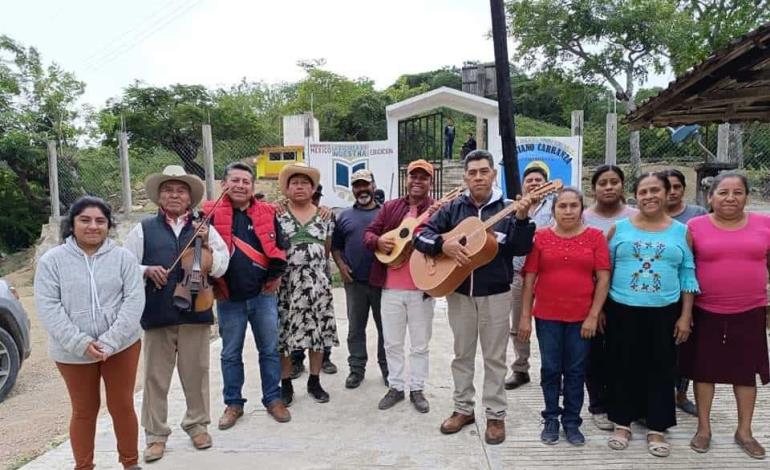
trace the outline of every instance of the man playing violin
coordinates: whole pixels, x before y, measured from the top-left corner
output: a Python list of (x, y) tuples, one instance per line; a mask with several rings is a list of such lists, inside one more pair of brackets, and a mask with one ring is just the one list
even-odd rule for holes
[[(429, 412), (429, 404), (423, 393), (429, 370), (429, 343), (431, 339), (435, 300), (425, 296), (415, 287), (407, 262), (395, 268), (387, 267), (374, 258), (369, 279), (371, 286), (383, 288), (381, 296), (381, 312), (385, 350), (387, 362), (389, 389), (377, 406), (382, 410), (389, 409), (405, 398), (404, 387), (409, 386), (411, 401), (418, 412), (425, 413)], [(434, 202), (430, 195), (431, 183), (434, 171), (433, 165), (421, 159), (410, 163), (407, 168), (406, 196), (386, 202), (364, 233), (364, 244), (368, 249), (388, 253), (395, 247), (395, 239), (382, 235), (398, 226), (406, 216), (416, 217), (431, 208)], [(405, 378), (404, 344), (407, 331), (410, 339), (410, 375), (408, 385)]]
[[(512, 279), (512, 259), (514, 255), (526, 255), (531, 249), (535, 227), (528, 218), (529, 198), (520, 200), (515, 216), (505, 217), (493, 227), (499, 248), (494, 260), (472, 272), (455, 291), (447, 297), (449, 322), (454, 338), (454, 358), (451, 366), (454, 383), (454, 413), (439, 427), (442, 433), (451, 434), (474, 422), (475, 390), (473, 383), (477, 343), (481, 343), (485, 371), (482, 400), (487, 420), (485, 439), (488, 444), (499, 444), (505, 440), (504, 421), (507, 405), (504, 383), (506, 372), (506, 351), (510, 326), (510, 287)], [(469, 216), (486, 220), (498, 213), (511, 203), (494, 184), (497, 175), (492, 154), (480, 149), (469, 152), (464, 161), (464, 181), (468, 189), (466, 193), (438, 210), (414, 240), (415, 249), (430, 256), (446, 255), (462, 266), (470, 262), (469, 253), (459, 238), (444, 242), (441, 234), (449, 231)]]
[(278, 314), (276, 293), (286, 266), (286, 250), (288, 243), (277, 221), (273, 204), (257, 201), (254, 195), (254, 173), (250, 166), (236, 161), (227, 166), (222, 182), (223, 189), (229, 190), (217, 207), (213, 201), (204, 202), (204, 213), (213, 213), (211, 222), (224, 239), (231, 257), (227, 271), (215, 284), (220, 335), (222, 339), (221, 366), (223, 381), (223, 396), (226, 407), (217, 427), (223, 430), (231, 428), (244, 413), (243, 409), (246, 400), (242, 395), (244, 372), (242, 356), (247, 325), (250, 324), (258, 351), (263, 405), (275, 420), (282, 423), (290, 420), (291, 416), (281, 397), (281, 367), (278, 346)]
[(150, 462), (163, 458), (167, 439), (171, 432), (167, 419), (167, 397), (175, 365), (184, 391), (187, 407), (181, 426), (191, 438), (194, 446), (200, 450), (210, 448), (213, 442), (206, 428), (210, 422), (209, 403), (209, 339), (214, 317), (211, 309), (204, 311), (184, 311), (174, 305), (174, 292), (182, 277), (181, 263), (173, 264), (180, 256), (180, 252), (197, 233), (204, 240), (204, 249), (211, 250), (213, 259), (210, 276), (221, 277), (227, 269), (229, 258), (227, 247), (215, 229), (193, 223), (191, 210), (201, 201), (205, 188), (203, 182), (196, 176), (186, 174), (181, 166), (169, 165), (160, 173), (150, 175), (145, 182), (146, 195), (159, 207), (158, 214), (145, 219), (132, 229), (124, 244), (139, 260), (146, 282), (146, 302), (141, 321), (144, 331), (144, 370), (145, 374), (141, 424), (145, 428), (147, 447), (144, 454), (145, 461)]

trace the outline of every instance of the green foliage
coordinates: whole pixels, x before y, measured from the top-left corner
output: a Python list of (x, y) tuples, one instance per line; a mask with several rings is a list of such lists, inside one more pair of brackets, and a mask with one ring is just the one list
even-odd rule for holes
[(515, 55), (529, 65), (539, 65), (545, 69), (569, 70), (588, 82), (603, 80), (609, 83), (621, 97), (621, 101), (633, 100), (635, 84), (645, 81), (650, 71), (663, 72), (665, 64), (664, 54), (679, 14), (674, 1), (664, 0), (509, 0), (506, 5), (511, 19), (511, 29), (515, 39)]
[(75, 140), (82, 132), (75, 124), (82, 112), (74, 105), (84, 90), (84, 84), (55, 64), (45, 65), (36, 49), (26, 47), (5, 35), (0, 35), (0, 174), (0, 196), (4, 209), (0, 217), (0, 247), (11, 249), (27, 246), (38, 236), (40, 223), (46, 218), (50, 205), (46, 192), (48, 182), (45, 146), (47, 140), (56, 138), (61, 143)]
[(700, 62), (716, 51), (726, 46), (729, 42), (759, 26), (770, 21), (770, 2), (766, 0), (679, 0), (679, 7), (684, 14), (679, 16), (679, 20), (675, 25), (673, 40), (668, 46), (671, 65), (674, 71), (678, 75)]
[[(40, 235), (40, 228), (47, 218), (45, 210), (29, 204), (19, 186), (18, 179), (14, 173), (7, 169), (0, 167), (0, 200), (3, 204), (3, 209), (0, 213), (0, 252), (11, 252), (26, 247)], [(44, 188), (36, 183), (31, 183), (32, 188), (43, 193)]]

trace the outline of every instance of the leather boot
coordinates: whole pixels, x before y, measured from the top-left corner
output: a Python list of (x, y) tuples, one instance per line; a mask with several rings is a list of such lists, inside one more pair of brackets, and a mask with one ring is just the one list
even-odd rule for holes
[(440, 430), (443, 434), (451, 434), (459, 432), (464, 426), (471, 424), (475, 422), (475, 418), (473, 414), (469, 415), (462, 414), (457, 412), (453, 412), (451, 416), (444, 421), (441, 425)]
[(291, 421), (291, 416), (289, 411), (285, 405), (282, 400), (278, 399), (269, 404), (267, 408), (268, 413), (279, 423), (285, 423)]
[(492, 445), (496, 445), (502, 443), (505, 439), (505, 425), (504, 420), (500, 419), (489, 419), (488, 417), (485, 435), (485, 439), (486, 443)]

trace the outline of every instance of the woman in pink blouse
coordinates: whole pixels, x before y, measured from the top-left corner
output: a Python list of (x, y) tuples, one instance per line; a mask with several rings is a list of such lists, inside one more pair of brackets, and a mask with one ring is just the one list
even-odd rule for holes
[[(539, 229), (535, 236), (533, 249), (527, 257), (523, 270), (525, 274), (522, 301), (522, 315), (518, 327), (519, 338), (527, 342), (531, 333), (531, 317), (536, 318), (536, 331), (541, 354), (541, 384), (546, 408), (541, 412), (545, 423), (540, 440), (546, 444), (556, 444), (559, 439), (559, 417), (568, 442), (574, 445), (584, 445), (585, 439), (580, 429), (582, 422), (580, 415), (584, 398), (584, 380), (591, 339), (597, 332), (599, 313), (607, 295), (610, 276), (610, 265), (607, 241), (599, 229), (588, 227), (582, 223), (583, 201), (581, 193), (573, 188), (565, 188), (556, 197), (554, 203), (555, 226)], [(563, 382), (563, 410), (559, 405), (560, 389)]]
[(763, 384), (770, 382), (765, 309), (767, 304), (768, 256), (770, 249), (770, 217), (744, 211), (748, 194), (748, 185), (745, 176), (730, 171), (716, 176), (710, 190), (709, 201), (714, 213), (691, 219), (688, 224), (692, 236), (696, 267), (696, 273), (702, 294), (696, 298), (693, 318), (694, 326), (690, 340), (683, 345), (680, 352), (682, 374), (695, 382), (695, 392), (698, 414), (698, 429), (690, 444), (693, 450), (702, 453), (709, 451), (711, 438), (710, 413), (716, 383), (732, 384), (738, 406), (738, 425), (734, 441), (751, 457), (761, 459), (765, 457), (765, 449), (753, 438), (751, 424), (756, 398), (756, 377), (758, 373)]

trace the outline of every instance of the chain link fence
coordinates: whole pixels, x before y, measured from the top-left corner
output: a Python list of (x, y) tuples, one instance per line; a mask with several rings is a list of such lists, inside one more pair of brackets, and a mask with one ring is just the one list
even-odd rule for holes
[[(108, 145), (85, 147), (58, 147), (58, 170), (60, 201), (62, 213), (80, 196), (88, 194), (104, 198), (116, 209), (122, 207), (122, 178), (119, 149)], [(197, 174), (204, 178), (204, 148), (202, 135), (195, 139), (173, 142), (152, 148), (132, 147), (129, 136), (128, 159), (133, 202), (136, 210), (146, 203), (143, 183), (148, 174), (160, 171), (167, 165), (175, 164), (183, 166), (187, 172)], [(728, 154), (749, 176), (755, 195), (770, 201), (770, 123), (749, 123), (731, 126)], [(693, 137), (681, 143), (673, 143), (670, 130), (664, 128), (640, 129), (639, 136), (642, 166), (667, 165), (691, 167), (706, 160), (705, 153)], [(216, 139), (216, 123), (212, 123), (212, 141), (215, 180), (221, 178), (225, 167), (231, 162), (242, 161), (254, 166), (262, 148), (281, 144), (281, 135), (242, 136), (238, 138)], [(588, 178), (595, 167), (605, 162), (606, 148), (606, 122), (586, 121), (583, 130), (583, 174)], [(618, 123), (616, 161), (620, 166), (628, 166), (631, 161), (630, 141), (632, 133), (627, 126)], [(700, 129), (700, 141), (712, 154), (717, 154), (718, 126), (710, 125)], [(553, 129), (536, 127), (526, 128), (526, 134), (535, 136), (553, 134)], [(520, 135), (528, 125), (526, 120), (521, 120)]]

